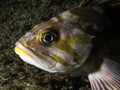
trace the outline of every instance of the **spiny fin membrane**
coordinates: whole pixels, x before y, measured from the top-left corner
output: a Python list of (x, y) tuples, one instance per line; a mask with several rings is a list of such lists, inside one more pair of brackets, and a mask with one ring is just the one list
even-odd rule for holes
[(120, 90), (120, 64), (115, 62), (115, 61), (112, 60), (107, 58), (104, 58), (104, 60), (99, 71), (92, 73), (91, 72), (88, 76), (91, 86), (92, 90)]

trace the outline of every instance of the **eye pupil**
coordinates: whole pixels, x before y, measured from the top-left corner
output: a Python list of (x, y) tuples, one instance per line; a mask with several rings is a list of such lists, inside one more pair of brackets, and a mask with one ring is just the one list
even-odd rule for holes
[(52, 45), (57, 41), (59, 40), (59, 32), (51, 28), (52, 29), (48, 29), (49, 31), (48, 32), (40, 33), (38, 38), (39, 38), (41, 44), (47, 47), (47, 46), (51, 46)]
[(58, 33), (56, 32), (48, 32), (43, 34), (41, 39), (43, 44), (46, 46), (49, 46), (50, 45), (58, 39)]
[(44, 37), (44, 42), (52, 42), (54, 39), (54, 35), (50, 34), (46, 34)]

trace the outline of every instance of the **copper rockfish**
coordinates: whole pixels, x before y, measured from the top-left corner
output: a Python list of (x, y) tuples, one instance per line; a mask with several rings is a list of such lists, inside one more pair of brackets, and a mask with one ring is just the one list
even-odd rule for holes
[[(99, 54), (94, 56), (92, 53), (94, 46), (95, 46), (93, 42), (96, 37), (97, 37), (97, 33), (99, 33), (110, 28), (109, 21), (107, 17), (93, 9), (88, 8), (84, 8), (78, 7), (79, 8), (74, 8), (66, 11), (54, 17), (47, 21), (37, 25), (33, 27), (31, 31), (26, 34), (16, 42), (15, 51), (15, 53), (19, 55), (21, 59), (28, 63), (48, 72), (53, 73), (61, 73), (78, 74), (82, 74), (84, 71), (86, 75), (87, 73), (91, 86), (92, 90), (120, 90), (120, 64), (118, 63), (114, 60), (107, 57), (108, 56), (104, 57), (99, 56)], [(99, 34), (98, 37), (100, 36)]]

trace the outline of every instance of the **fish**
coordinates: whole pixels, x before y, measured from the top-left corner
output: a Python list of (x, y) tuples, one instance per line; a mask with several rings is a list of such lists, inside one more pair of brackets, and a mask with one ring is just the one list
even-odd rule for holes
[[(92, 2), (92, 4), (87, 3), (86, 0), (82, 1), (79, 7), (76, 7), (65, 11), (53, 17), (49, 20), (45, 22), (36, 25), (27, 33), (23, 36), (15, 43), (15, 47), (14, 50), (17, 55), (24, 61), (45, 71), (52, 73), (60, 73), (67, 74), (80, 75), (84, 74), (88, 76), (92, 90), (120, 90), (120, 61), (111, 57), (111, 49), (109, 48), (108, 41), (108, 37), (113, 37), (117, 35), (116, 33), (114, 36), (114, 33), (110, 34), (115, 28), (119, 28), (119, 25), (113, 25), (113, 18), (111, 19), (107, 15), (104, 9), (100, 9), (98, 5), (104, 5), (108, 0), (103, 0), (105, 1), (99, 0), (95, 0), (98, 4)], [(111, 8), (120, 6), (120, 3), (114, 4), (110, 4)], [(96, 10), (96, 6), (98, 7)]]

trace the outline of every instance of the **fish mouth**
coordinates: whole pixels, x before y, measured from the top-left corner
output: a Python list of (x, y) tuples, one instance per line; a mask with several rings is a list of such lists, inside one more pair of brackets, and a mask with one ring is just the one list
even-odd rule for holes
[(57, 63), (56, 60), (53, 60), (55, 59), (47, 55), (43, 54), (41, 55), (45, 56), (46, 59), (44, 60), (42, 59), (31, 50), (26, 47), (20, 42), (19, 41), (15, 43), (16, 45), (14, 49), (15, 53), (18, 55), (19, 55), (20, 58), (24, 61), (41, 69), (52, 73), (56, 72), (56, 69), (53, 67), (55, 67)]

